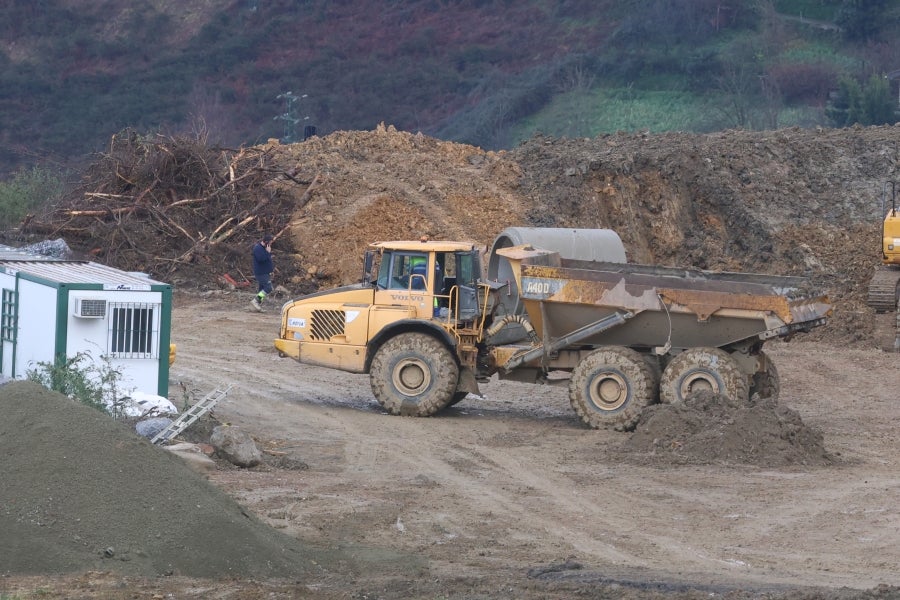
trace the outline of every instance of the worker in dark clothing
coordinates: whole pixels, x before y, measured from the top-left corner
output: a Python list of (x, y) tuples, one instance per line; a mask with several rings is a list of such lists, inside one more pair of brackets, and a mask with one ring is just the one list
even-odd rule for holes
[(265, 299), (267, 295), (271, 293), (273, 289), (271, 278), (274, 269), (271, 250), (271, 243), (274, 239), (271, 234), (265, 234), (261, 240), (254, 244), (252, 251), (253, 263), (253, 273), (258, 283), (258, 292), (251, 301), (251, 304), (256, 311), (262, 312), (262, 303)]

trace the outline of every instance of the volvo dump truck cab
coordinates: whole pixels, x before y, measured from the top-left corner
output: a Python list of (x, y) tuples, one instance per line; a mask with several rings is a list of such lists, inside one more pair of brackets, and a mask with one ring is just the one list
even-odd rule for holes
[[(779, 386), (777, 369), (762, 349), (765, 342), (824, 324), (830, 308), (825, 297), (807, 294), (805, 279), (736, 273), (719, 273), (625, 263), (620, 239), (608, 230), (534, 230), (514, 235), (506, 229), (490, 250), (488, 276), (482, 276), (480, 248), (471, 243), (427, 240), (374, 243), (366, 253), (362, 282), (298, 298), (283, 305), (280, 337), (274, 341), (279, 353), (304, 363), (368, 374), (375, 399), (392, 415), (430, 416), (480, 390), (478, 384), (493, 376), (540, 384), (561, 380), (550, 373), (568, 373), (569, 396), (574, 410), (588, 426), (626, 430), (634, 427), (644, 407), (655, 402), (679, 402), (694, 393), (707, 390), (739, 400), (753, 394), (776, 396)], [(589, 241), (587, 248), (570, 243), (579, 233)], [(541, 240), (542, 248), (529, 243), (527, 239)]]
[(281, 355), (291, 357), (303, 363), (335, 368), (355, 373), (369, 373), (375, 398), (391, 413), (424, 416), (438, 411), (454, 399), (459, 400), (470, 392), (479, 393), (472, 366), (477, 354), (478, 331), (483, 325), (484, 312), (479, 305), (478, 292), (481, 275), (480, 251), (474, 243), (420, 240), (373, 243), (365, 255), (362, 279), (360, 283), (312, 294), (287, 303), (283, 308), (281, 333), (275, 344)]

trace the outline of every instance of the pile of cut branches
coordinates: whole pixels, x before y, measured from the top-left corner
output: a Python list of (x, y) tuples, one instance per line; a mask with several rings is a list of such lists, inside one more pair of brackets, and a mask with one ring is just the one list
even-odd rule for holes
[(250, 246), (266, 231), (279, 236), (287, 230), (297, 205), (297, 194), (306, 188), (300, 199), (308, 197), (312, 182), (299, 181), (293, 174), (279, 167), (265, 147), (226, 149), (208, 147), (202, 140), (158, 135), (143, 136), (127, 129), (113, 136), (107, 153), (101, 153), (87, 170), (81, 183), (48, 213), (26, 220), (21, 231), (66, 239), (72, 248), (89, 254), (95, 260), (127, 270), (143, 271), (166, 281), (179, 272), (188, 278), (217, 277), (229, 271), (248, 271)]

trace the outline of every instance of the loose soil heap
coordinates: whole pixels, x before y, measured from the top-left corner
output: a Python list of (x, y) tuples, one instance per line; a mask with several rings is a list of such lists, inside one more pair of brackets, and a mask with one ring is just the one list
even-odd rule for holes
[(822, 434), (804, 424), (798, 413), (769, 398), (739, 402), (711, 392), (700, 392), (680, 404), (659, 404), (648, 407), (643, 411), (635, 430), (623, 444), (622, 459), (630, 462), (665, 465), (682, 464), (742, 464), (768, 468), (795, 466), (822, 466), (836, 463), (825, 449)]
[(380, 126), (373, 131), (340, 132), (288, 146), (274, 142), (239, 150), (210, 149), (184, 140), (144, 139), (121, 134), (88, 172), (82, 185), (51, 213), (30, 218), (15, 242), (62, 235), (74, 249), (123, 269), (142, 270), (183, 287), (215, 288), (225, 273), (239, 282), (249, 276), (249, 248), (263, 230), (276, 233), (276, 280), (294, 295), (359, 280), (362, 250), (372, 241), (421, 237), (470, 240), (486, 247), (507, 226), (605, 227), (617, 230), (632, 262), (812, 277), (836, 302), (831, 326), (813, 335), (847, 343), (872, 344), (872, 313), (865, 305), (865, 289), (878, 259), (882, 183), (897, 176), (900, 153), (900, 126), (824, 130), (730, 131), (712, 134), (616, 134), (587, 139), (533, 138), (511, 152), (491, 152)]
[(261, 523), (223, 492), (188, 469), (181, 459), (151, 444), (103, 414), (31, 382), (12, 382), (0, 387), (0, 454), (3, 458), (3, 483), (0, 489), (0, 574), (50, 574), (88, 570), (108, 570), (138, 576), (180, 575), (207, 578), (292, 578), (302, 580), (312, 573), (320, 574), (339, 558), (335, 553), (314, 549)]

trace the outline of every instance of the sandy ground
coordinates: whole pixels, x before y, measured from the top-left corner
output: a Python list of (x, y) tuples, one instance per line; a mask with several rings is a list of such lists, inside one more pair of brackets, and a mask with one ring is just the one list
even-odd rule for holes
[(768, 469), (744, 465), (645, 466), (621, 459), (624, 434), (586, 429), (571, 410), (564, 387), (541, 387), (496, 381), (484, 386), (485, 398), (472, 397), (428, 420), (386, 416), (370, 393), (368, 377), (302, 365), (278, 357), (272, 345), (279, 324), (278, 308), (271, 304), (263, 315), (246, 310), (244, 300), (232, 298), (176, 299), (173, 339), (178, 343), (178, 358), (170, 375), (193, 395), (230, 383), (236, 387), (216, 411), (217, 418), (248, 429), (262, 443), (308, 465), (304, 470), (218, 471), (212, 479), (275, 528), (322, 546), (367, 548), (374, 572), (354, 574), (354, 581), (363, 587), (395, 572), (390, 556), (411, 554), (423, 558), (422, 584), (439, 591), (441, 583), (464, 577), (465, 585), (527, 589), (529, 581), (559, 580), (579, 588), (609, 581), (678, 590), (685, 584), (715, 591), (737, 588), (762, 593), (815, 586), (866, 590), (881, 584), (899, 586), (900, 466), (894, 443), (900, 419), (900, 356), (864, 349), (848, 349), (797, 340), (768, 346), (782, 375), (782, 403), (797, 411), (806, 424), (821, 431), (835, 466)]

